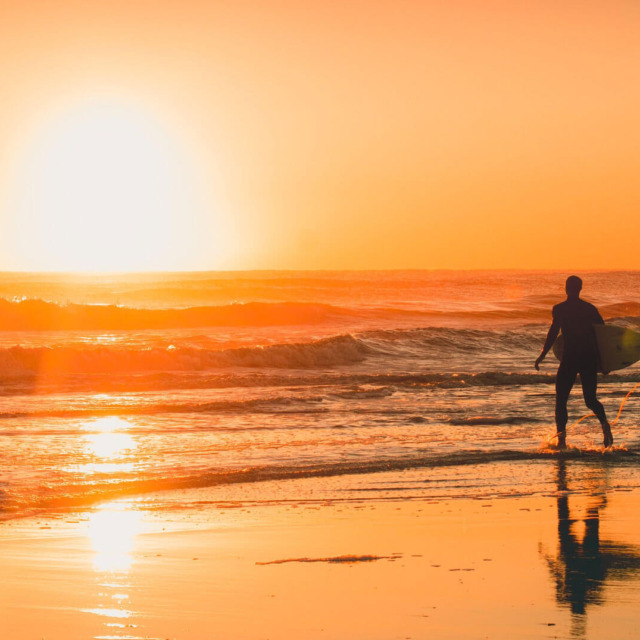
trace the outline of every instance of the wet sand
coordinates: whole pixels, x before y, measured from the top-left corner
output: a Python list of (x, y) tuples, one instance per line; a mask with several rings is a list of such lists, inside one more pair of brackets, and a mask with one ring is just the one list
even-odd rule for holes
[(89, 511), (0, 522), (0, 623), (3, 638), (14, 640), (158, 639), (203, 640), (211, 638), (250, 639), (563, 638), (636, 638), (640, 588), (640, 495), (622, 491), (577, 495), (564, 490), (560, 468), (557, 494), (526, 498), (383, 501), (257, 504), (253, 503), (215, 504), (213, 490), (192, 491), (182, 508), (160, 508), (157, 501), (145, 499), (103, 504)]

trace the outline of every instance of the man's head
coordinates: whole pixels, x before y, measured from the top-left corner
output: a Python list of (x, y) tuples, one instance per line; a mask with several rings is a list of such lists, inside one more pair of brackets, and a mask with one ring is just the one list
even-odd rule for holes
[(582, 287), (582, 280), (578, 276), (572, 275), (567, 278), (565, 288), (566, 292), (568, 296), (573, 296), (578, 297)]

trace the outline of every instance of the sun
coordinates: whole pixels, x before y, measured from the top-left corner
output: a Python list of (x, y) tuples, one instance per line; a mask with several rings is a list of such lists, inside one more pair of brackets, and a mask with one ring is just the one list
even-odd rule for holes
[(144, 109), (123, 102), (97, 101), (83, 104), (50, 122), (31, 147), (23, 174), (20, 202), (19, 252), (31, 269), (47, 271), (127, 271), (180, 269), (186, 246), (178, 240), (184, 238), (188, 215), (193, 208), (193, 186), (189, 178), (189, 166), (165, 128)]

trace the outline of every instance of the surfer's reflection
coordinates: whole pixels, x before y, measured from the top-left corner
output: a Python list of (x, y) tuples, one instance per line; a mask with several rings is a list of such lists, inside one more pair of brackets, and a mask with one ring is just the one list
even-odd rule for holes
[[(607, 579), (622, 580), (640, 573), (640, 547), (600, 540), (600, 516), (607, 503), (606, 495), (602, 489), (591, 496), (584, 518), (575, 519), (571, 517), (569, 502), (566, 461), (562, 459), (558, 461), (557, 476), (558, 554), (555, 558), (545, 556), (555, 582), (557, 605), (569, 606), (572, 616), (572, 637), (584, 637), (586, 630), (586, 613), (588, 605), (600, 605), (604, 603), (603, 589)], [(584, 530), (581, 539), (576, 530), (579, 522), (584, 522)]]

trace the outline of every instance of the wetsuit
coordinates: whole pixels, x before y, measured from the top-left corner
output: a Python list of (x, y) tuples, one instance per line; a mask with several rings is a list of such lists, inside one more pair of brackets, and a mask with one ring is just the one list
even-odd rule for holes
[(553, 326), (560, 329), (564, 338), (563, 353), (556, 380), (556, 405), (555, 414), (558, 431), (564, 432), (568, 420), (567, 403), (570, 392), (579, 373), (586, 406), (593, 411), (602, 423), (607, 421), (603, 406), (596, 397), (597, 385), (597, 373), (599, 369), (599, 355), (595, 333), (593, 328), (593, 324), (605, 324), (595, 306), (578, 298), (571, 298), (553, 307)]

